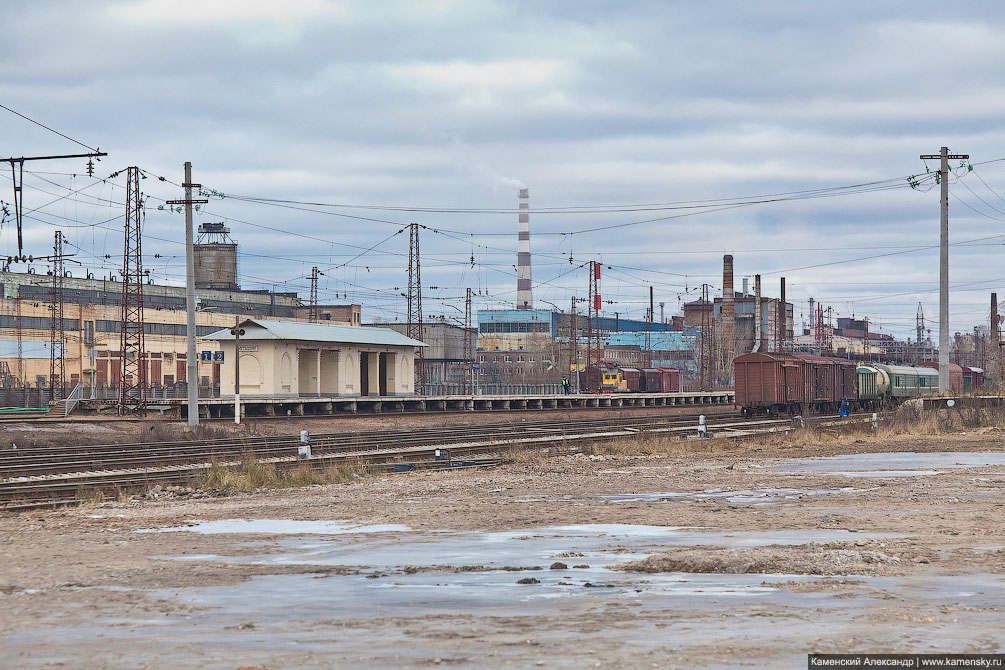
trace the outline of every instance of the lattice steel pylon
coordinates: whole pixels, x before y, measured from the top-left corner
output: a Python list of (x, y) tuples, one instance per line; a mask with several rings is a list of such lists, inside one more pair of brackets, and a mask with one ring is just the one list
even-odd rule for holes
[(602, 349), (600, 343), (599, 315), (601, 307), (601, 296), (599, 292), (599, 283), (601, 270), (600, 264), (595, 261), (590, 261), (588, 265), (588, 279), (589, 283), (588, 300), (587, 343), (587, 353), (586, 366), (589, 367), (602, 358)]
[(703, 283), (701, 301), (701, 325), (699, 353), (700, 357), (699, 368), (699, 382), (700, 390), (714, 390), (714, 341), (713, 325), (714, 321), (713, 306), (709, 299), (709, 285)]
[(56, 231), (54, 238), (53, 271), (52, 280), (50, 314), (50, 357), (49, 396), (50, 402), (58, 401), (64, 394), (64, 368), (65, 346), (66, 339), (63, 324), (63, 282), (64, 268), (62, 247), (63, 243), (63, 237), (61, 231)]
[(465, 389), (465, 393), (474, 394), (474, 375), (472, 343), (472, 293), (470, 288), (466, 288), (465, 311), (464, 340), (463, 349), (465, 372), (464, 370)]
[[(421, 270), (419, 248), (419, 224), (412, 222), (409, 226), (410, 247), (409, 252), (408, 285), (407, 298), (408, 302), (406, 332), (406, 336), (419, 341), (423, 339), (421, 295)], [(421, 395), (424, 389), (424, 361), (423, 348), (420, 347), (416, 355), (416, 385)]]
[(139, 188), (140, 173), (138, 167), (129, 167), (127, 171), (126, 212), (124, 230), (124, 255), (122, 275), (122, 295), (120, 329), (120, 370), (118, 404), (119, 415), (129, 412), (144, 413), (146, 406), (146, 363), (144, 333), (143, 273), (142, 268), (141, 237), (142, 204)]
[(15, 324), (17, 343), (17, 374), (18, 382), (21, 386), (25, 386), (23, 352), (23, 343), (22, 310), (20, 295), (18, 286), (18, 291), (14, 296), (16, 312), (15, 319)]
[(311, 323), (318, 323), (319, 319), (317, 291), (319, 269), (315, 266), (312, 268), (310, 290), (309, 319)]

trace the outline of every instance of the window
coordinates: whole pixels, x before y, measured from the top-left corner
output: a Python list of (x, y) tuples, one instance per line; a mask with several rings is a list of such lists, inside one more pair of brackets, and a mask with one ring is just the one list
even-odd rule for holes
[(499, 362), (499, 357), (497, 356), (493, 356), (492, 361), (493, 362)]
[(523, 373), (523, 369), (518, 367), (517, 369), (516, 367), (516, 374), (518, 375), (522, 375)]
[(523, 355), (518, 355), (517, 358), (517, 362), (524, 362), (525, 360), (525, 356)]
[(508, 375), (512, 374), (512, 368), (505, 368), (505, 373)]
[(479, 361), (483, 363), (486, 361), (486, 356), (484, 355), (479, 355)]
[(535, 362), (536, 360), (536, 356), (534, 355), (530, 355), (529, 357), (529, 361), (531, 362)]
[(507, 362), (511, 362), (512, 360), (512, 356), (507, 354), (507, 355), (504, 356), (504, 361)]

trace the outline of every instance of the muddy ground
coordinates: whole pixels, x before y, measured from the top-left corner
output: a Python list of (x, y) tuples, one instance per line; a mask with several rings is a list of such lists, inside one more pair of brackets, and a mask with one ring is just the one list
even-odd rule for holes
[[(186, 491), (159, 491), (146, 499), (0, 517), (0, 667), (174, 668), (483, 667), (804, 667), (808, 652), (1005, 652), (1005, 435), (997, 428), (957, 434), (822, 439), (680, 442), (657, 454), (532, 456), (494, 469), (437, 471), (366, 477), (349, 484), (197, 497)], [(880, 457), (808, 462), (802, 459), (850, 454), (888, 454)]]

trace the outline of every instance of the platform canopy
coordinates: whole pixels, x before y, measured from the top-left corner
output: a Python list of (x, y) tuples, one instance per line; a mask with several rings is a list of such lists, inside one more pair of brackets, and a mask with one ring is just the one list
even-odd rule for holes
[[(359, 326), (345, 326), (311, 323), (254, 319), (248, 319), (240, 323), (246, 333), (241, 336), (243, 340), (277, 340), (323, 342), (372, 345), (427, 347), (425, 343), (408, 337), (391, 329)], [(236, 339), (228, 327), (206, 335), (202, 339), (209, 340), (228, 341)]]

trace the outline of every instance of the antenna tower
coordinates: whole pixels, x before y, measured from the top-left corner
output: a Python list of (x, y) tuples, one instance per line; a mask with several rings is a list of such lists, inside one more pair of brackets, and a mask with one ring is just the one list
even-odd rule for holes
[[(410, 242), (408, 276), (408, 302), (406, 335), (413, 339), (423, 341), (421, 294), (421, 274), (419, 244), (419, 224), (412, 222), (409, 226), (409, 236)], [(423, 348), (419, 347), (417, 354), (416, 384), (421, 395), (424, 389), (424, 361)]]
[[(122, 293), (120, 331), (120, 371), (118, 405), (119, 415), (129, 412), (145, 413), (146, 404), (146, 365), (143, 310), (143, 277), (141, 247), (141, 232), (142, 202), (139, 189), (140, 174), (138, 167), (128, 167), (127, 172), (126, 207), (122, 280)], [(189, 384), (197, 384), (197, 379), (188, 379)]]
[(312, 269), (310, 289), (309, 320), (312, 323), (319, 323), (318, 304), (317, 294), (318, 278), (318, 269), (315, 265)]
[(53, 271), (53, 279), (51, 291), (50, 348), (49, 402), (60, 400), (64, 393), (64, 380), (65, 332), (63, 326), (63, 280), (64, 268), (62, 247), (63, 243), (63, 237), (61, 231), (56, 231), (54, 238)]

